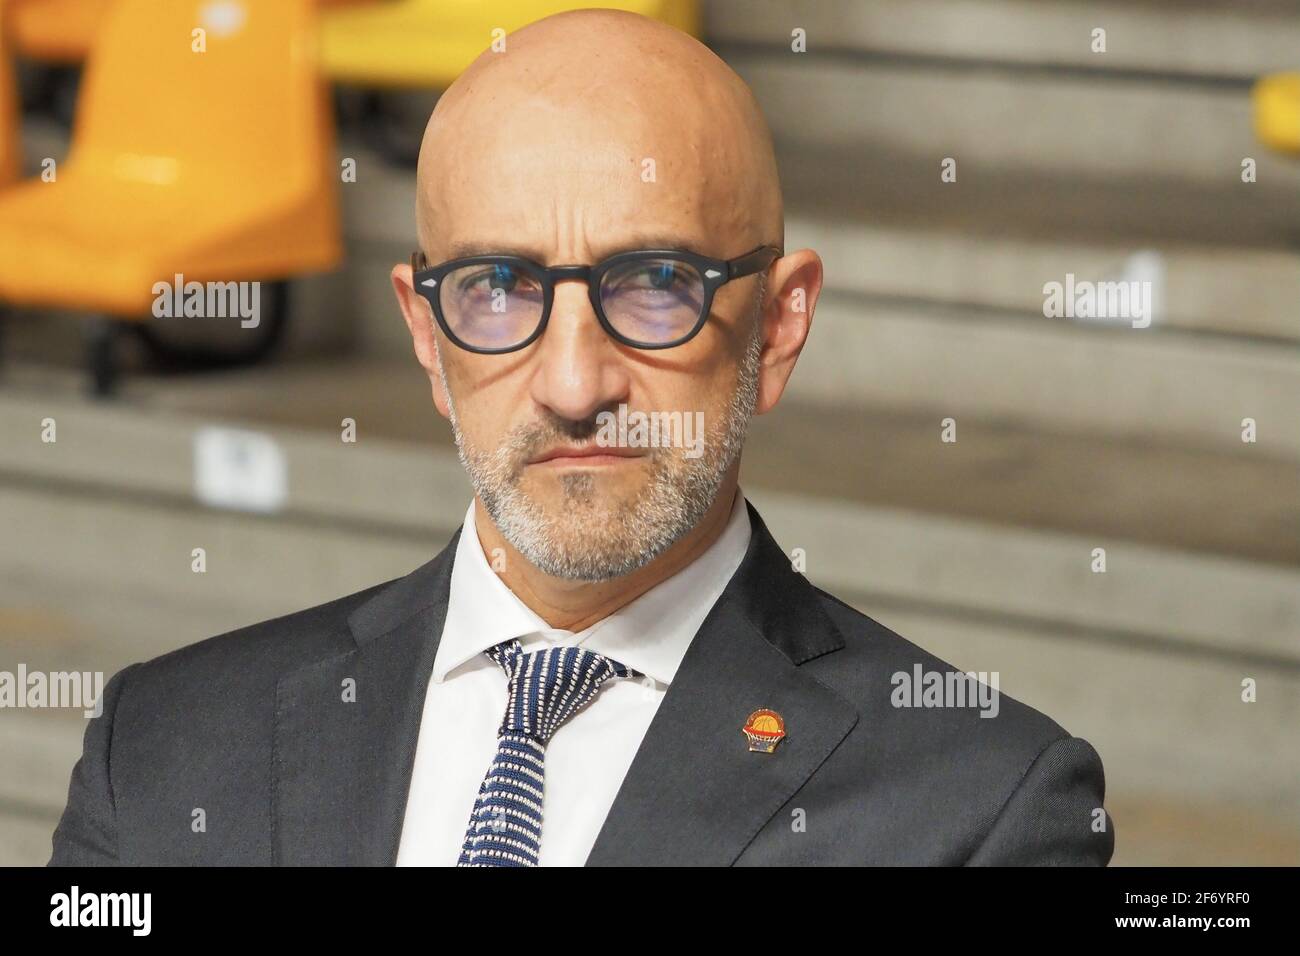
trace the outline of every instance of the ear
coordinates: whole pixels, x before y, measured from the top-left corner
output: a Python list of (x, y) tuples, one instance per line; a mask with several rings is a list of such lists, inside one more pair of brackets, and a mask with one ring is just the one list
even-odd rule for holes
[(398, 303), (412, 339), (414, 351), (420, 364), (427, 374), (431, 384), (433, 400), (438, 412), (445, 418), (449, 418), (449, 402), (438, 367), (438, 339), (439, 331), (429, 303), (414, 289), (411, 265), (402, 263), (394, 266), (390, 275)]
[(813, 250), (805, 249), (788, 254), (772, 264), (769, 270), (767, 300), (761, 305), (764, 344), (760, 361), (759, 389), (755, 409), (755, 414), (764, 414), (776, 406), (782, 395), (809, 333), (814, 309), (823, 283), (823, 266), (819, 256)]

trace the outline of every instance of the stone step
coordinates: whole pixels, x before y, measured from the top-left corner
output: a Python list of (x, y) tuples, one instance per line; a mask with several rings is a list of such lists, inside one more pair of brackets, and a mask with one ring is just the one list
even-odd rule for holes
[(1093, 539), (1099, 547), (1107, 540), (1300, 569), (1300, 469), (1295, 462), (1248, 454), (1194, 450), (1174, 445), (1077, 433), (1061, 433), (957, 415), (957, 442), (941, 441), (942, 414), (874, 407), (860, 411), (787, 402), (752, 423), (741, 475), (746, 482), (831, 503), (885, 509)]
[(24, 808), (12, 809), (0, 803), (0, 866), (44, 866), (50, 858), (52, 847), (51, 839), (62, 808), (57, 811), (46, 811), (36, 816), (27, 813)]
[[(940, 68), (996, 64), (1028, 72), (1034, 68), (1057, 71), (1126, 72), (1147, 76), (1246, 82), (1264, 71), (1295, 69), (1295, 49), (1300, 46), (1300, 24), (1291, 0), (1268, 0), (1230, 7), (1207, 3), (1164, 3), (1147, 0), (1055, 0), (1049, 4), (1034, 0), (871, 0), (713, 0), (703, 6), (705, 34), (710, 44), (724, 48), (743, 44), (789, 50), (793, 28), (803, 28), (810, 52), (834, 51), (869, 58), (912, 58)], [(1099, 27), (1106, 30), (1106, 52), (1093, 52), (1092, 31)]]
[(1184, 331), (1235, 339), (1255, 339), (1293, 354), (1300, 337), (1300, 320), (1294, 304), (1300, 300), (1300, 252), (1122, 239), (1105, 240), (1028, 238), (1010, 234), (990, 235), (977, 229), (937, 229), (799, 218), (787, 221), (787, 247), (816, 249), (825, 262), (827, 287), (834, 292), (855, 292), (884, 300), (942, 304), (963, 308), (973, 323), (986, 316), (1009, 312), (1037, 322), (1062, 322), (1045, 314), (1051, 283), (1080, 290), (1084, 284), (1149, 279), (1153, 306), (1149, 332)]
[[(829, 293), (817, 305), (812, 331), (790, 385), (792, 398), (822, 407), (900, 409), (925, 408), (945, 416), (1003, 421), (1034, 430), (1062, 432), (1079, 431), (1120, 439), (1187, 445), (1232, 455), (1260, 452), (1277, 459), (1300, 459), (1300, 432), (1295, 427), (1295, 409), (1300, 407), (1300, 349), (1269, 342), (1204, 336), (1189, 332), (1099, 325), (994, 311), (976, 312), (961, 306), (937, 306)], [(1256, 420), (1258, 443), (1243, 448), (1241, 429), (1245, 418)]]
[(775, 138), (784, 145), (869, 153), (883, 147), (914, 158), (939, 182), (940, 162), (946, 157), (956, 158), (959, 183), (963, 165), (1094, 179), (1159, 180), (1224, 187), (1242, 185), (1242, 158), (1256, 158), (1258, 186), (1280, 193), (1300, 181), (1300, 169), (1283, 157), (1272, 155), (1255, 139), (1248, 88), (1153, 83), (1139, 78), (1106, 79), (990, 71), (955, 74), (906, 63), (846, 63), (842, 59), (781, 51), (723, 51), (726, 60), (749, 84), (764, 109)]

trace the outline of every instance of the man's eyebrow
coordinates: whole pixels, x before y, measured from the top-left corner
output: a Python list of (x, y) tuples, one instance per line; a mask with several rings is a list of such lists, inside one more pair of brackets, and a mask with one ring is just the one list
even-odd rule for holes
[[(520, 256), (545, 265), (551, 257), (549, 251), (510, 242), (490, 243), (473, 240), (462, 240), (451, 243), (446, 254), (448, 260), (485, 255), (509, 255)], [(593, 263), (625, 251), (656, 249), (697, 250), (696, 244), (683, 241), (682, 237), (655, 234), (635, 237), (631, 240), (596, 248)]]
[(446, 253), (448, 259), (457, 259), (483, 255), (515, 255), (539, 261), (538, 250), (509, 243), (488, 243), (473, 241), (459, 241), (451, 244)]

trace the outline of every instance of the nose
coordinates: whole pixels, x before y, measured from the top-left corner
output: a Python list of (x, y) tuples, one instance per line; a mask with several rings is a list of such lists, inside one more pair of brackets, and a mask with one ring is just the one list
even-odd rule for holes
[(612, 405), (627, 401), (630, 378), (620, 348), (602, 329), (588, 297), (587, 283), (582, 280), (563, 280), (556, 283), (551, 312), (546, 329), (538, 341), (535, 356), (536, 366), (531, 381), (531, 396), (535, 402), (567, 420), (581, 421)]

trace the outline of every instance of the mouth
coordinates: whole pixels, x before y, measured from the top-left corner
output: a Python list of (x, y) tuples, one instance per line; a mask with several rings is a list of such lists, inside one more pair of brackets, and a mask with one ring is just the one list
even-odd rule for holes
[(608, 447), (593, 444), (584, 446), (559, 446), (546, 450), (529, 460), (528, 466), (544, 466), (550, 468), (581, 467), (588, 468), (614, 466), (627, 463), (641, 457), (641, 453), (635, 449)]

